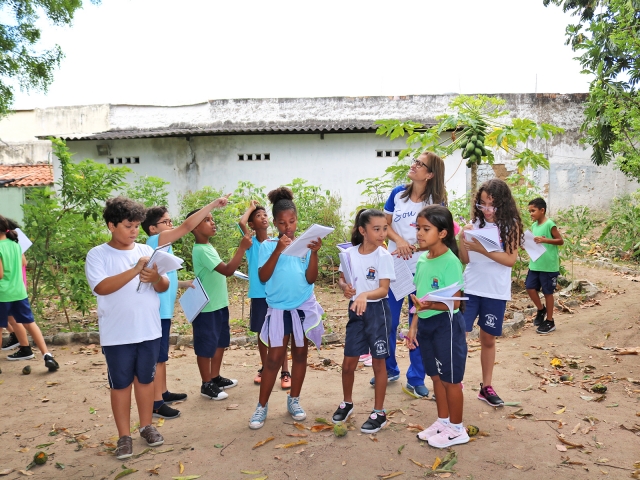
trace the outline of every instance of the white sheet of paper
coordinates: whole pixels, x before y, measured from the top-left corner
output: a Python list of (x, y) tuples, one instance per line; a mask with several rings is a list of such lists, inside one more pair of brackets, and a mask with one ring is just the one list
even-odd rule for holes
[(238, 278), (244, 280), (248, 281), (249, 279), (249, 277), (245, 274), (238, 270), (236, 270), (233, 275)]
[[(154, 263), (158, 266), (158, 274), (163, 275), (169, 272), (177, 270), (182, 268), (182, 264), (184, 260), (167, 252), (168, 246), (160, 246), (153, 253), (146, 267), (152, 267)], [(144, 283), (140, 282), (137, 291), (140, 292), (146, 288), (150, 288), (153, 286), (149, 283)]]
[(191, 323), (209, 302), (209, 298), (201, 283), (199, 278), (195, 278), (193, 282), (194, 288), (187, 288), (184, 294), (179, 298), (179, 302), (183, 310), (188, 321)]
[(390, 282), (390, 287), (396, 299), (403, 298), (412, 293), (416, 290), (413, 280), (413, 276), (405, 260), (400, 257), (394, 256), (394, 268), (396, 280)]
[(546, 253), (546, 249), (543, 244), (539, 244), (534, 241), (534, 234), (529, 230), (524, 231), (524, 248), (527, 252), (529, 256), (532, 261), (536, 261), (540, 256)]
[(466, 241), (471, 241), (475, 238), (484, 246), (487, 252), (500, 251), (504, 251), (500, 244), (500, 234), (498, 228), (482, 228), (484, 229), (465, 230), (464, 232)]
[[(468, 297), (454, 297), (453, 294), (462, 289), (463, 285), (457, 282), (451, 285), (432, 292), (419, 299), (422, 301), (427, 301), (444, 303), (448, 307), (450, 316), (451, 318), (453, 315), (455, 301), (468, 300)], [(415, 306), (411, 308), (410, 313), (416, 313), (416, 309)]]
[(339, 256), (342, 272), (344, 276), (346, 283), (354, 286), (355, 280), (353, 277), (352, 268), (350, 260), (349, 254), (345, 252), (339, 252)]
[(325, 237), (334, 231), (334, 228), (315, 224), (313, 224), (301, 235), (282, 251), (282, 254), (297, 257), (305, 257), (309, 249), (307, 245), (312, 241)]
[(22, 250), (23, 255), (27, 250), (28, 250), (33, 243), (31, 241), (24, 233), (20, 228), (16, 228), (15, 231), (17, 232), (18, 236), (18, 242)]

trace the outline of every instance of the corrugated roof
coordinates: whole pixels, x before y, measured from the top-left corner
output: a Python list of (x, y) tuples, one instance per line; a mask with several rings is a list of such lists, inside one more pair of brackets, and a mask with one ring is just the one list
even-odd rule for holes
[(202, 127), (178, 128), (137, 129), (125, 130), (114, 130), (92, 134), (60, 135), (63, 140), (104, 140), (191, 136), (272, 133), (321, 133), (374, 132), (376, 128), (374, 121), (361, 121), (343, 122), (317, 124), (313, 123), (295, 124), (226, 124)]
[(26, 187), (52, 185), (54, 183), (52, 165), (48, 164), (33, 164), (31, 165), (0, 165), (0, 186), (9, 187)]

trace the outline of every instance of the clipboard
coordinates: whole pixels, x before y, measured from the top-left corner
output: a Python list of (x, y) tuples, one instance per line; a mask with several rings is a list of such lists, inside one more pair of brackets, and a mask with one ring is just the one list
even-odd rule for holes
[(192, 323), (193, 321), (205, 307), (209, 302), (209, 297), (203, 287), (200, 279), (196, 277), (193, 282), (193, 288), (188, 288), (183, 295), (179, 298), (179, 302), (189, 323)]
[[(169, 248), (171, 247), (171, 243), (169, 243), (157, 247), (152, 254), (149, 261), (146, 265), (145, 267), (150, 267), (153, 265), (155, 257), (156, 257), (156, 252), (160, 251), (169, 253), (168, 252)], [(137, 289), (135, 291), (139, 293), (142, 285), (142, 283), (140, 280)]]

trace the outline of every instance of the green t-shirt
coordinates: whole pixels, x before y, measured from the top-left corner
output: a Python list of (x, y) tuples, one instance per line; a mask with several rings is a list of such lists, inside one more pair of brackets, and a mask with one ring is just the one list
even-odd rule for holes
[(4, 273), (2, 279), (0, 279), (0, 302), (10, 302), (24, 300), (27, 296), (26, 288), (23, 281), (22, 268), (22, 250), (19, 244), (7, 238), (8, 239), (0, 240), (0, 259), (2, 263)]
[[(451, 250), (447, 250), (447, 252), (435, 258), (431, 259), (427, 258), (428, 252), (423, 253), (419, 258), (416, 267), (416, 272), (414, 278), (414, 283), (416, 286), (416, 297), (420, 299), (427, 294), (442, 288), (447, 287), (457, 282), (463, 284), (463, 269), (462, 264), (458, 258)], [(433, 310), (426, 310), (417, 314), (421, 318), (428, 318), (444, 312)], [(458, 312), (457, 308), (454, 313)]]
[(192, 257), (194, 272), (201, 282), (210, 299), (209, 303), (205, 307), (202, 312), (211, 312), (229, 306), (228, 300), (227, 277), (215, 271), (215, 269), (222, 261), (216, 250), (212, 245), (208, 244), (195, 244), (192, 251)]
[[(545, 243), (541, 245), (545, 246), (546, 252), (539, 257), (536, 261), (530, 261), (529, 269), (533, 271), (548, 272), (559, 272), (559, 262), (558, 247), (559, 246)], [(541, 226), (536, 221), (531, 227), (534, 237), (539, 236), (549, 238), (553, 238), (551, 231), (556, 225), (551, 219), (547, 219)]]

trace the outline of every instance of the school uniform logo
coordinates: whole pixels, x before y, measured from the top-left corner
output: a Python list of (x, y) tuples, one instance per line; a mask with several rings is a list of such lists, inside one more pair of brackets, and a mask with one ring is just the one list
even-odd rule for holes
[(367, 270), (367, 274), (366, 276), (367, 280), (375, 280), (376, 278), (376, 269), (373, 267), (369, 267)]
[(376, 354), (380, 356), (383, 355), (387, 355), (387, 344), (385, 340), (379, 340), (373, 345), (375, 346)]
[(497, 319), (497, 317), (492, 314), (489, 314), (485, 315), (485, 324), (486, 326), (491, 328), (495, 328), (495, 323)]
[(435, 289), (439, 289), (439, 283), (438, 279), (434, 277), (432, 281), (431, 288)]

